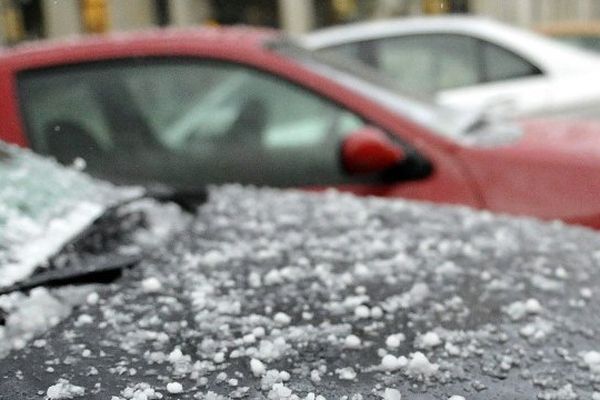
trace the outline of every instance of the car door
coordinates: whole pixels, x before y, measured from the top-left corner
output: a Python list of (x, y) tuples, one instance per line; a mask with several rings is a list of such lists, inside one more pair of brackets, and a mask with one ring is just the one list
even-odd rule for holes
[(98, 62), (24, 72), (18, 75), (19, 93), (28, 139), (36, 151), (54, 156), (61, 162), (69, 163), (78, 158), (84, 159), (90, 172), (117, 182), (136, 183), (162, 183), (182, 188), (195, 188), (208, 184), (237, 183), (275, 186), (339, 186), (361, 183), (364, 188), (375, 187), (379, 190), (388, 184), (378, 180), (367, 182), (345, 173), (340, 157), (340, 145), (346, 136), (368, 124), (361, 117), (342, 106), (296, 84), (252, 67), (230, 62), (194, 58), (162, 57)]
[[(83, 158), (89, 173), (120, 183), (149, 184), (159, 183), (185, 190), (195, 190), (209, 184), (236, 183), (285, 187), (323, 188), (332, 186), (359, 194), (401, 197), (481, 206), (480, 199), (459, 161), (436, 146), (426, 146), (424, 139), (414, 143), (405, 140), (401, 127), (407, 124), (401, 116), (391, 117), (397, 122), (391, 123), (389, 111), (364, 108), (364, 99), (340, 94), (333, 88), (318, 91), (314, 85), (315, 75), (290, 74), (287, 66), (276, 72), (264, 72), (259, 65), (195, 57), (163, 56), (161, 57), (127, 58), (26, 70), (17, 74), (17, 85), (24, 128), (28, 141), (35, 151), (53, 156), (65, 164)], [(348, 173), (342, 159), (342, 145), (349, 136), (363, 128), (377, 128), (412, 158), (408, 163), (396, 166), (393, 174), (362, 176)], [(423, 171), (418, 170), (420, 164), (429, 166)]]

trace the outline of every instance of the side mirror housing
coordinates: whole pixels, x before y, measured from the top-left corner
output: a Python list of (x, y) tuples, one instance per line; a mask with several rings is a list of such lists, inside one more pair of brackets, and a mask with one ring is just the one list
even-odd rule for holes
[(401, 163), (406, 159), (406, 155), (403, 149), (392, 141), (384, 132), (377, 128), (370, 126), (366, 126), (352, 133), (343, 140), (341, 151), (343, 168), (350, 174), (367, 174), (380, 173), (390, 169)]

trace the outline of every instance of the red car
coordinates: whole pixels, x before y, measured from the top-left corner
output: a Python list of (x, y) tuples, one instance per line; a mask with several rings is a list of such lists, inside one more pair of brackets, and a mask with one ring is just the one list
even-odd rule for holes
[(492, 124), (473, 116), (441, 110), (395, 93), (391, 85), (355, 67), (321, 57), (300, 48), (273, 31), (238, 28), (214, 28), (183, 31), (164, 31), (92, 38), (51, 44), (33, 44), (0, 53), (0, 139), (49, 154), (66, 163), (82, 157), (90, 172), (118, 182), (165, 183), (184, 191), (212, 183), (237, 182), (248, 184), (319, 188), (331, 186), (365, 195), (394, 196), (464, 205), (600, 227), (600, 125), (580, 122), (535, 121), (517, 124)]

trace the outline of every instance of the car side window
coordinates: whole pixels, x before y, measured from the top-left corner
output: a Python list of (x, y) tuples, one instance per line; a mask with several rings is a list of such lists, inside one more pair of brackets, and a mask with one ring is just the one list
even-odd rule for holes
[(30, 135), (29, 140), (40, 150), (46, 154), (50, 153), (49, 148), (53, 146), (50, 136), (58, 134), (63, 127), (62, 122), (68, 121), (73, 125), (80, 126), (99, 147), (107, 149), (113, 145), (108, 124), (101, 111), (101, 106), (93, 94), (93, 88), (91, 83), (83, 79), (77, 79), (67, 85), (58, 86), (46, 81), (39, 81), (31, 82), (27, 89), (27, 108), (32, 110), (27, 120)]
[(317, 50), (320, 54), (328, 56), (342, 57), (346, 59), (360, 59), (362, 61), (361, 43), (346, 43), (341, 45), (337, 45)]
[[(36, 150), (51, 154), (66, 162), (78, 155), (87, 160), (91, 171), (110, 178), (121, 178), (125, 181), (156, 181), (188, 187), (211, 183), (237, 182), (278, 186), (328, 183), (333, 184), (348, 181), (339, 161), (339, 146), (343, 137), (365, 124), (358, 116), (308, 90), (287, 81), (242, 65), (206, 60), (174, 59), (148, 59), (123, 62), (84, 65), (77, 68), (49, 70), (23, 74), (19, 81), (21, 99), (28, 132)], [(64, 93), (70, 102), (45, 101), (46, 116), (35, 112), (44, 99), (52, 99), (55, 94), (83, 84), (87, 88), (81, 95)]]
[(482, 45), (482, 63), (485, 67), (485, 82), (491, 82), (505, 80), (537, 75), (541, 74), (541, 71), (536, 67), (521, 57), (501, 47), (485, 41)]
[(465, 36), (429, 34), (381, 39), (372, 42), (377, 46), (377, 67), (396, 80), (407, 92), (416, 94), (433, 93), (442, 90), (472, 85), (479, 83), (481, 74), (478, 59), (477, 40)]

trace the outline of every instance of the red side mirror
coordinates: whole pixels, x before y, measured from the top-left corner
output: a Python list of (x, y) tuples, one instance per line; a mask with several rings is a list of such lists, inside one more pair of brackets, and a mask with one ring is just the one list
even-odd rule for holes
[(346, 138), (342, 144), (342, 159), (343, 165), (346, 171), (353, 174), (365, 174), (382, 172), (402, 162), (405, 158), (405, 154), (402, 148), (396, 144), (392, 142), (384, 132), (374, 127), (368, 126), (360, 129), (352, 133)]

